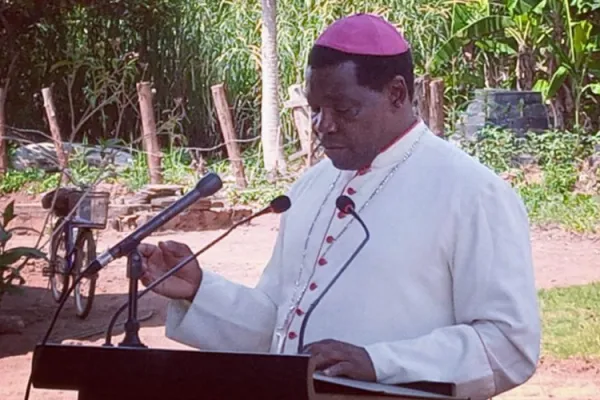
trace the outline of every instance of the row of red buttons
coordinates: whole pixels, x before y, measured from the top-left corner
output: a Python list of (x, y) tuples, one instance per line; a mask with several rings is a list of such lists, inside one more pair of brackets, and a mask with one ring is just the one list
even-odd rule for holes
[[(297, 338), (297, 333), (293, 331), (288, 332), (288, 339), (293, 340)], [(327, 264), (327, 260), (322, 256), (318, 261), (318, 265), (323, 266)], [(336, 239), (330, 235), (326, 237), (326, 242), (329, 244), (333, 243)], [(309, 289), (312, 291), (316, 290), (318, 286), (314, 281), (309, 285)], [(350, 187), (347, 190), (347, 192), (350, 196), (356, 194), (356, 190)], [(296, 308), (296, 315), (301, 316), (305, 313), (300, 309), (300, 308)], [(347, 214), (340, 211), (338, 214), (338, 216), (340, 219), (345, 217)], [(357, 174), (363, 175), (368, 171), (362, 170)]]
[[(297, 339), (297, 334), (293, 331), (291, 331), (288, 333), (288, 337), (290, 340), (294, 340), (296, 337)], [(304, 315), (304, 311), (302, 310), (298, 307), (295, 312), (297, 316), (301, 316)], [(311, 286), (311, 290), (315, 290), (312, 287), (316, 288), (316, 284), (312, 283)]]

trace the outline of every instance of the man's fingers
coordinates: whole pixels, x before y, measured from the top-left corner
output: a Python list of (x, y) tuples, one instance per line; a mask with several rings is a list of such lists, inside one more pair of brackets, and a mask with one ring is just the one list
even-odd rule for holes
[(315, 352), (321, 351), (326, 348), (333, 346), (338, 342), (334, 340), (330, 339), (326, 339), (319, 341), (310, 343), (304, 346), (304, 347), (301, 352), (308, 354), (312, 354)]
[(354, 379), (359, 379), (369, 381), (376, 381), (376, 374), (371, 360), (369, 355), (364, 348), (358, 347), (351, 344), (342, 342), (335, 340), (322, 340), (322, 341), (310, 343), (303, 350), (304, 353), (310, 354), (315, 362), (315, 368), (322, 371), (328, 376), (345, 376)]
[(323, 372), (325, 375), (334, 377), (343, 376), (353, 378), (352, 372), (353, 368), (351, 363), (347, 361), (342, 361), (332, 365), (324, 370)]
[(316, 343), (306, 347), (306, 353), (311, 354), (314, 360), (316, 369), (321, 370), (329, 367), (335, 364), (345, 360), (344, 354), (334, 349), (330, 346)]
[(328, 367), (333, 364), (337, 362), (333, 359), (327, 355), (323, 353), (318, 353), (314, 355), (313, 354), (313, 358), (315, 363), (315, 369), (317, 370), (321, 370)]
[(148, 257), (152, 255), (154, 251), (158, 250), (157, 246), (150, 244), (146, 243), (142, 243), (138, 245), (137, 249), (142, 256), (144, 257)]
[(150, 285), (152, 281), (150, 275), (145, 273), (140, 278), (140, 280), (145, 287), (149, 286)]
[(147, 287), (149, 285), (154, 281), (154, 277), (152, 273), (147, 267), (147, 266), (143, 264), (142, 269), (143, 267), (143, 272), (141, 278), (140, 276), (140, 281), (141, 281), (143, 285)]
[(188, 246), (182, 243), (174, 241), (168, 241), (166, 242), (159, 242), (159, 246), (163, 252), (175, 257), (179, 258), (188, 256), (192, 253)]

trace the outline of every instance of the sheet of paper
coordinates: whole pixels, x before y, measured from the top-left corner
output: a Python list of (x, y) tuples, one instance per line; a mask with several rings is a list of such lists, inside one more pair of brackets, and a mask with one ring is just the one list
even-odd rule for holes
[(339, 385), (351, 387), (376, 393), (383, 393), (392, 395), (407, 396), (415, 396), (421, 398), (440, 400), (440, 399), (451, 400), (460, 400), (459, 398), (435, 394), (418, 390), (391, 385), (387, 385), (370, 382), (359, 381), (341, 377), (329, 377), (319, 372), (314, 372), (313, 379)]

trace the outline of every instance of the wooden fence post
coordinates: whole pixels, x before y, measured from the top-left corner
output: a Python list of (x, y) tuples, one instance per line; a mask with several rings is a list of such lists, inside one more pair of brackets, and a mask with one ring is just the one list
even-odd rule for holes
[(428, 74), (422, 76), (415, 79), (415, 91), (414, 95), (416, 111), (425, 124), (429, 126), (430, 120), (430, 91), (429, 89), (431, 80)]
[(312, 132), (310, 112), (308, 108), (308, 103), (305, 97), (302, 89), (302, 85), (298, 84), (288, 87), (289, 100), (285, 103), (285, 107), (291, 109), (294, 121), (294, 124), (298, 133), (301, 144), (301, 152), (307, 156), (306, 164), (309, 168), (312, 164)]
[(430, 98), (429, 119), (430, 123), (429, 126), (433, 133), (439, 136), (444, 136), (445, 127), (444, 104), (444, 83), (443, 79), (439, 78), (431, 81), (429, 89), (430, 89)]
[[(56, 151), (57, 159), (61, 172), (66, 170), (68, 167), (68, 156), (64, 150), (62, 138), (54, 104), (51, 88), (47, 87), (42, 89), (42, 93), (44, 105), (54, 145)], [(62, 183), (67, 184), (69, 180), (68, 176), (64, 173), (62, 173)]]
[(6, 104), (11, 78), (13, 74), (19, 54), (18, 51), (13, 57), (8, 67), (8, 69), (4, 79), (0, 79), (0, 153), (0, 178), (9, 170), (9, 161), (7, 147), (7, 132)]
[(161, 160), (162, 156), (156, 133), (156, 125), (152, 101), (152, 90), (150, 82), (141, 82), (136, 84), (140, 108), (140, 112), (142, 123), (142, 135), (144, 148), (148, 156), (148, 165), (150, 173), (150, 180), (151, 184), (162, 184), (162, 175)]
[(4, 88), (0, 87), (0, 178), (7, 172), (9, 167), (7, 147), (6, 122), (5, 109), (6, 99), (7, 93)]
[(247, 183), (245, 175), (243, 162), (237, 141), (230, 109), (227, 100), (225, 90), (223, 84), (218, 84), (211, 87), (212, 94), (225, 143), (228, 155), (236, 181), (238, 187), (243, 189), (247, 187)]

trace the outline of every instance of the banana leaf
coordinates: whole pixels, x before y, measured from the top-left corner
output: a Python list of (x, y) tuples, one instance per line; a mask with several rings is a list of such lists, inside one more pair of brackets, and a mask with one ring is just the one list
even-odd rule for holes
[(547, 99), (554, 97), (566, 79), (570, 74), (569, 66), (562, 64), (556, 71), (553, 75), (548, 86), (547, 92), (546, 92), (544, 97)]
[(501, 16), (487, 16), (471, 23), (457, 32), (452, 36), (435, 51), (430, 60), (430, 69), (438, 68), (448, 62), (459, 53), (463, 46), (472, 41), (487, 37), (503, 31), (508, 27), (514, 26), (514, 22), (509, 17)]

